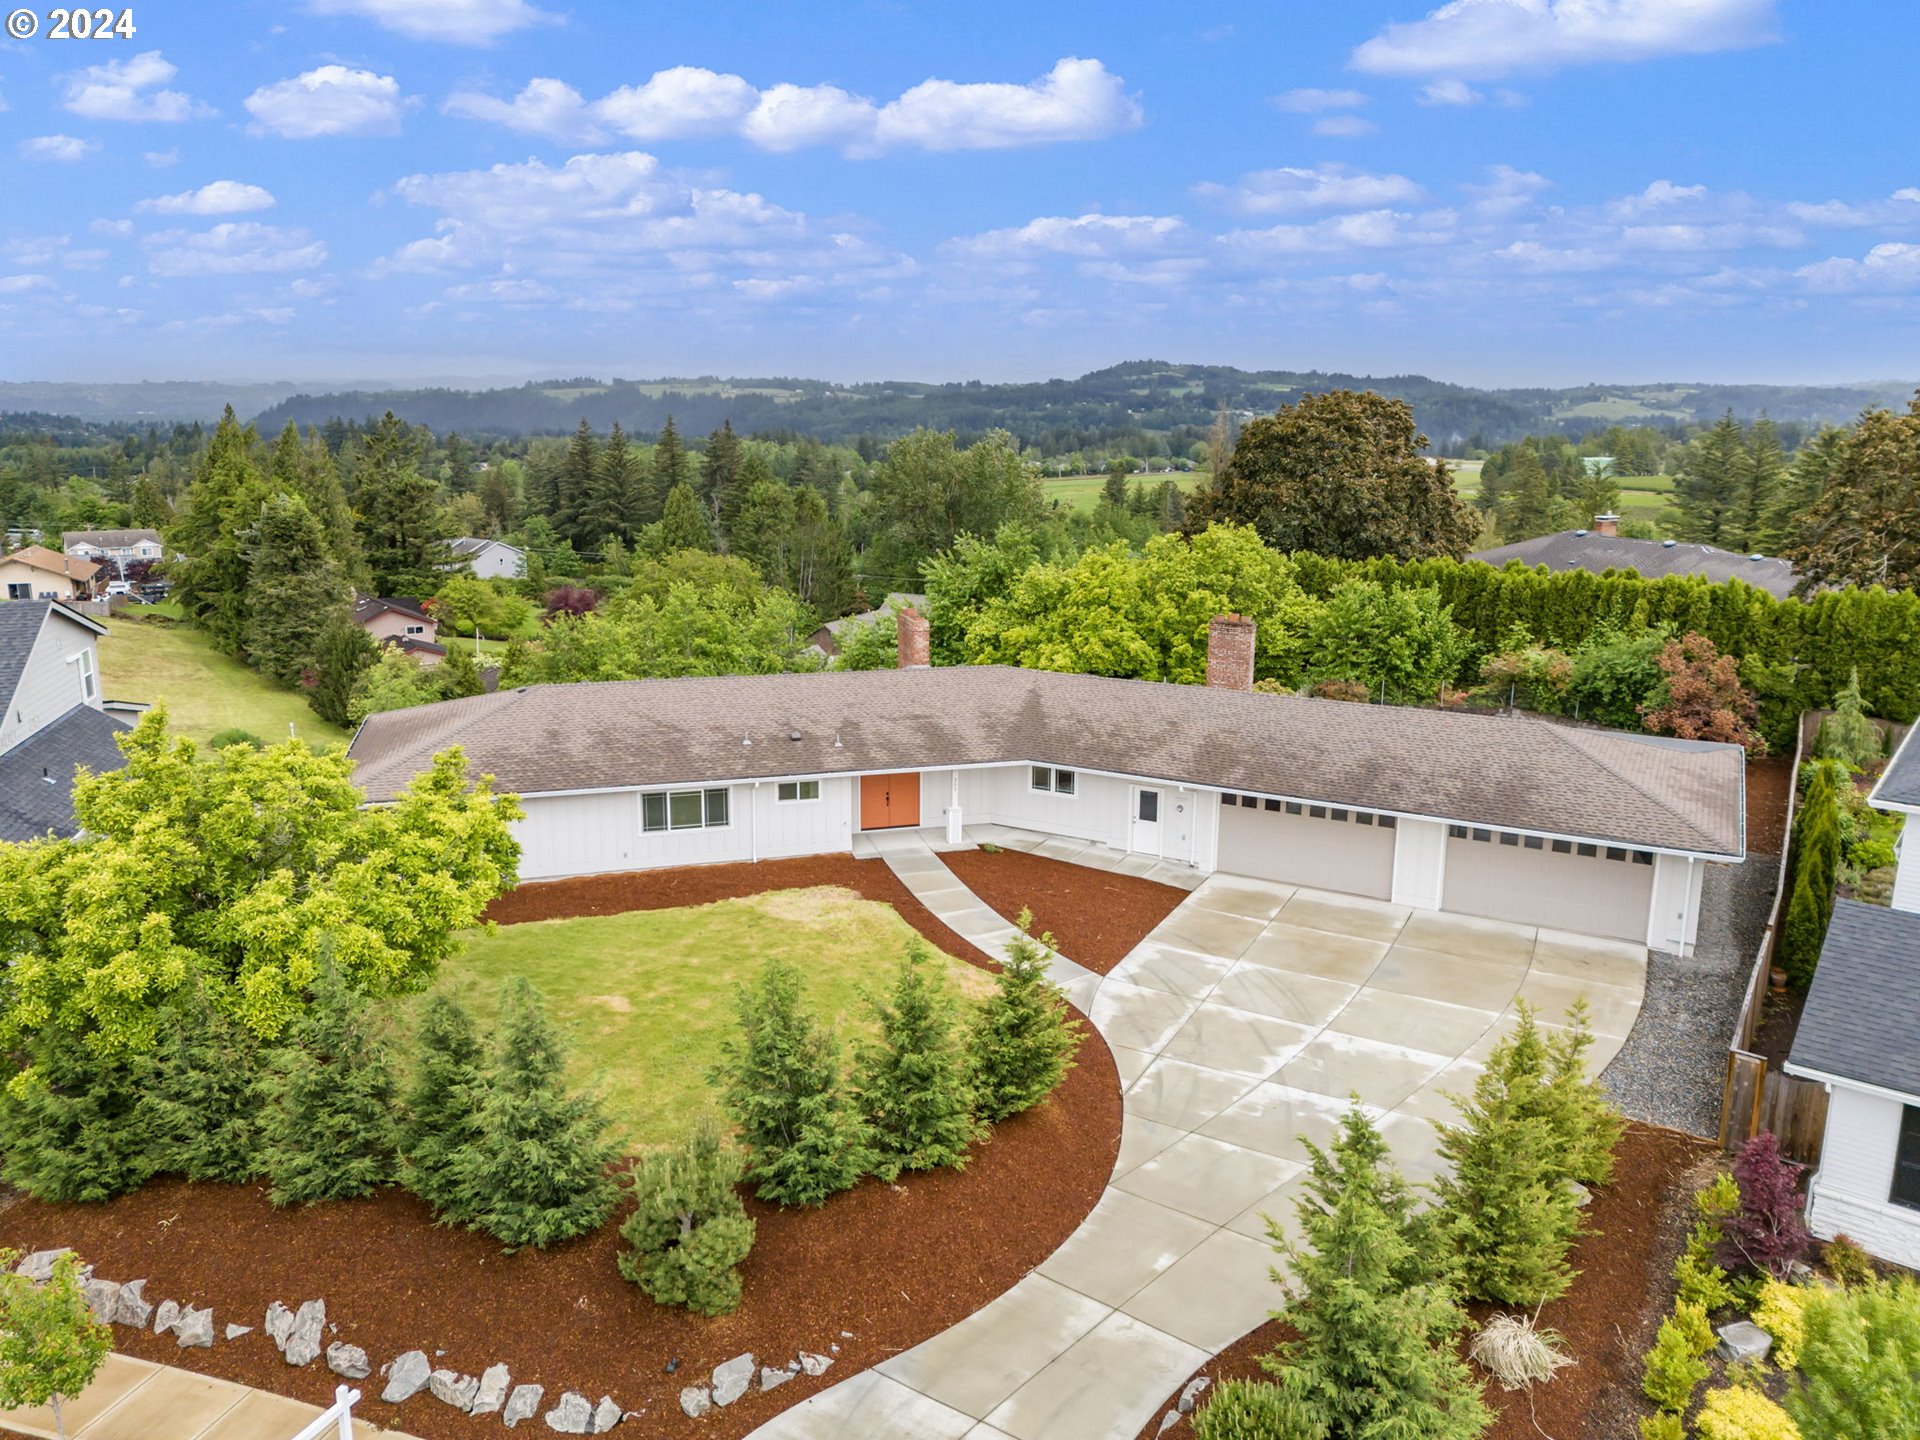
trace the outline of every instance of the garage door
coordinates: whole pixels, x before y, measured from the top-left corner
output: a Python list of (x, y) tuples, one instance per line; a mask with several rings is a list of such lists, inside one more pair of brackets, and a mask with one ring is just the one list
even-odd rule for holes
[(1384, 899), (1391, 895), (1395, 836), (1392, 817), (1360, 811), (1262, 799), (1258, 796), (1222, 796), (1218, 869), (1223, 872)]
[(1447, 846), (1443, 906), (1444, 910), (1587, 934), (1645, 943), (1654, 875), (1652, 853), (1451, 826)]

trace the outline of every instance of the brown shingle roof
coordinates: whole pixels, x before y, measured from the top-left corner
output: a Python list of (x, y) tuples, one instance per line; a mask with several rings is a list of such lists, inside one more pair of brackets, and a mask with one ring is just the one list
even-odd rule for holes
[(1667, 576), (1701, 576), (1714, 583), (1737, 579), (1782, 599), (1791, 595), (1801, 576), (1783, 559), (1736, 553), (1697, 543), (1648, 540), (1604, 535), (1596, 531), (1563, 531), (1475, 552), (1468, 557), (1499, 568), (1514, 560), (1560, 572), (1577, 569), (1599, 574), (1612, 570), (1632, 570), (1651, 580)]
[(91, 580), (102, 568), (99, 564), (74, 556), (70, 556), (39, 545), (29, 545), (0, 557), (0, 560), (16, 561), (41, 570), (65, 575), (83, 583)]
[(492, 773), (502, 789), (527, 793), (1030, 761), (1563, 836), (1730, 857), (1744, 854), (1744, 757), (1738, 747), (1573, 728), (1530, 717), (1484, 716), (987, 666), (585, 683), (534, 687), (371, 715), (352, 743), (358, 780), (371, 801), (389, 800), (438, 750), (461, 743), (475, 773)]

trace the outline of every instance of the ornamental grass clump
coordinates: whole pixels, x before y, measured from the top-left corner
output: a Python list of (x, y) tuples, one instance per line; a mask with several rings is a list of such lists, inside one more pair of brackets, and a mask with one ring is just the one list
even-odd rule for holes
[(1538, 1328), (1530, 1315), (1503, 1313), (1494, 1314), (1475, 1335), (1469, 1347), (1469, 1357), (1509, 1391), (1551, 1381), (1559, 1370), (1577, 1363), (1563, 1348), (1563, 1339), (1555, 1330)]
[(1193, 1440), (1317, 1440), (1326, 1433), (1313, 1427), (1294, 1402), (1279, 1386), (1268, 1381), (1226, 1380), (1214, 1388), (1210, 1401), (1193, 1416)]

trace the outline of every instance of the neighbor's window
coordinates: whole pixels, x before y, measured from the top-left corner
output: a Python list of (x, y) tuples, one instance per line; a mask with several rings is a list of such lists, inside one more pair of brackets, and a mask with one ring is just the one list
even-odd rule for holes
[(1903, 1110), (1890, 1197), (1891, 1203), (1920, 1210), (1920, 1106), (1904, 1106)]
[(820, 795), (820, 783), (817, 779), (800, 781), (780, 782), (777, 788), (777, 799), (781, 802), (816, 801)]
[(647, 793), (642, 796), (642, 829), (647, 832), (724, 827), (729, 824), (729, 791), (723, 787), (713, 789)]
[(84, 701), (91, 702), (96, 696), (96, 679), (93, 653), (89, 650), (82, 650), (78, 655), (78, 665), (83, 697)]
[(1076, 793), (1076, 773), (1070, 770), (1034, 765), (1031, 769), (1030, 788), (1034, 790), (1071, 796)]

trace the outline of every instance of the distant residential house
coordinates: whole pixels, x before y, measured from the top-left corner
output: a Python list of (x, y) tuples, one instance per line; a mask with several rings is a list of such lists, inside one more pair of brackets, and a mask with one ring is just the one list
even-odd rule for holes
[(849, 629), (871, 625), (886, 615), (911, 606), (924, 614), (927, 604), (925, 595), (903, 592), (893, 592), (888, 594), (880, 607), (826, 622), (810, 636), (808, 645), (831, 659), (839, 654), (841, 636)]
[(1913, 740), (1918, 725), (1909, 733), (1868, 799), (1875, 807), (1906, 814), (1890, 908), (1838, 899), (1785, 1070), (1826, 1085), (1829, 1106), (1818, 1167), (1808, 1187), (1808, 1224), (1821, 1239), (1844, 1233), (1883, 1260), (1920, 1268), (1920, 745)]
[(467, 569), (479, 579), (499, 578), (520, 579), (526, 576), (526, 556), (523, 550), (498, 540), (478, 537), (459, 537), (449, 543), (454, 559), (447, 569)]
[(394, 597), (365, 597), (358, 600), (354, 609), (354, 620), (378, 643), (395, 647), (426, 664), (435, 664), (446, 655), (446, 649), (437, 642), (437, 623), (420, 600)]
[(114, 738), (127, 727), (103, 709), (96, 640), (107, 633), (102, 625), (55, 602), (35, 599), (0, 602), (0, 841), (23, 841), (49, 834), (65, 836), (77, 833), (70, 793), (77, 765), (98, 772), (125, 764)]
[(103, 580), (103, 567), (88, 559), (55, 551), (39, 545), (28, 545), (0, 558), (0, 592), (7, 600), (85, 600), (93, 597)]
[(1516, 560), (1530, 566), (1543, 565), (1551, 571), (1583, 570), (1598, 574), (1610, 570), (1632, 570), (1649, 579), (1672, 575), (1701, 576), (1715, 583), (1737, 579), (1782, 599), (1791, 595), (1801, 577), (1788, 561), (1756, 554), (1740, 554), (1696, 543), (1634, 539), (1619, 536), (1617, 515), (1596, 516), (1593, 528), (1558, 532), (1476, 552), (1468, 556), (1498, 568)]
[(145, 561), (157, 561), (164, 556), (164, 544), (158, 531), (151, 529), (110, 529), (67, 532), (62, 533), (62, 547), (67, 555), (102, 562), (117, 570), (125, 565)]

